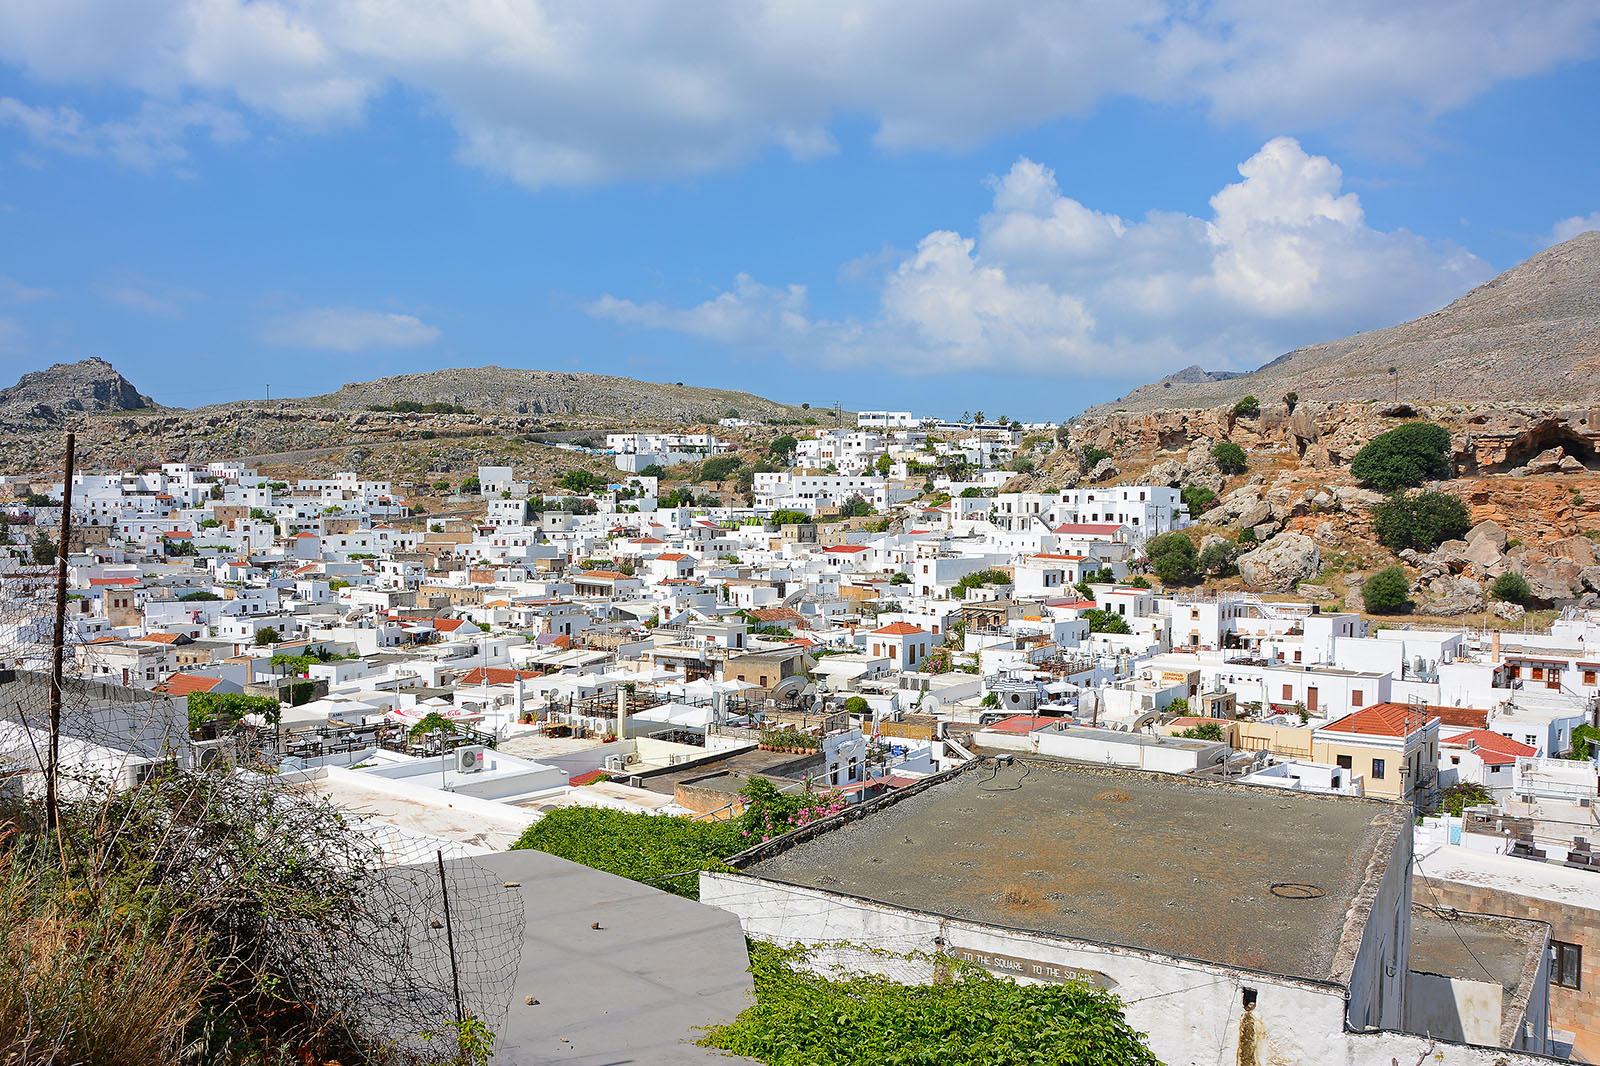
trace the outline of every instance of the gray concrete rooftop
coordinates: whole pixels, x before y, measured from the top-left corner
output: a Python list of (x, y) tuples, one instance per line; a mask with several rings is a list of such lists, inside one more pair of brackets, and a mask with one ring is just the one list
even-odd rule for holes
[(665, 1066), (748, 1063), (752, 1061), (695, 1045), (705, 1026), (729, 1022), (755, 1001), (744, 938), (737, 918), (727, 912), (538, 851), (523, 850), (473, 858), (472, 863), (514, 883), (526, 907), (526, 927), (507, 1020), (497, 1033), (493, 1062), (511, 1064), (556, 1062), (585, 1066)]
[(1408, 831), (1409, 809), (1380, 801), (1301, 795), (1273, 789), (1032, 759), (1002, 769), (976, 768), (898, 798), (868, 815), (751, 862), (744, 874), (829, 891), (949, 917), (1094, 941), (1312, 980), (1342, 980), (1335, 961), (1348, 924), (1366, 919), (1351, 907), (1369, 869), (1385, 861), (1398, 833)]
[(1532, 920), (1459, 912), (1450, 915), (1420, 904), (1412, 907), (1412, 935), (1409, 968), (1415, 971), (1461, 980), (1498, 983), (1503, 987), (1501, 1041), (1515, 1039), (1517, 1026), (1526, 1009), (1533, 978), (1548, 948), (1550, 928), (1546, 923)]

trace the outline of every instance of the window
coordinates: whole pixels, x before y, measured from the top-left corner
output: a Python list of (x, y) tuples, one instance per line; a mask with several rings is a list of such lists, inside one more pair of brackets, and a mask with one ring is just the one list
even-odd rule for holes
[(1552, 952), (1551, 983), (1560, 987), (1576, 990), (1581, 989), (1582, 945), (1552, 940)]
[(1537, 736), (1529, 734), (1524, 736), (1524, 743), (1528, 745), (1528, 746), (1537, 747)]
[(1284, 684), (1282, 687), (1282, 699), (1288, 701), (1293, 699), (1293, 686), (1290, 684)]
[(1363, 690), (1352, 690), (1351, 695), (1351, 707), (1360, 708), (1364, 704), (1363, 695)]
[(1583, 684), (1587, 686), (1596, 686), (1597, 671), (1593, 669), (1585, 669), (1583, 672)]
[(1348, 755), (1336, 755), (1336, 764), (1339, 768), (1347, 770), (1353, 769), (1353, 763), (1352, 756)]
[(1382, 780), (1385, 776), (1385, 760), (1379, 759), (1372, 759), (1372, 777), (1376, 780)]

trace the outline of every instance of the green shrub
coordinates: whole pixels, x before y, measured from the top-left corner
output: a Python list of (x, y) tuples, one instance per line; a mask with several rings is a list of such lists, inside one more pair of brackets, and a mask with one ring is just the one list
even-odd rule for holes
[(801, 511), (793, 510), (776, 510), (770, 518), (769, 522), (776, 525), (801, 524), (806, 524), (812, 521), (811, 517)]
[(1209, 575), (1219, 577), (1232, 576), (1238, 572), (1236, 560), (1240, 551), (1238, 545), (1224, 541), (1209, 544), (1200, 554), (1198, 562), (1199, 569)]
[(1497, 600), (1520, 604), (1525, 603), (1531, 595), (1531, 588), (1525, 577), (1515, 572), (1508, 571), (1498, 576), (1491, 585), (1490, 593)]
[(1124, 618), (1116, 614), (1098, 609), (1086, 609), (1082, 614), (1090, 623), (1090, 632), (1125, 635), (1131, 632)]
[(1214, 722), (1205, 722), (1177, 732), (1176, 736), (1187, 739), (1194, 739), (1215, 742), (1222, 742), (1223, 736), (1220, 724)]
[(512, 848), (539, 850), (636, 881), (652, 882), (664, 891), (698, 900), (699, 881), (694, 873), (678, 877), (667, 876), (688, 871), (727, 869), (722, 860), (747, 846), (734, 821), (702, 822), (676, 817), (631, 813), (608, 809), (571, 807), (552, 810), (524, 832)]
[(701, 466), (699, 479), (703, 481), (722, 481), (727, 479), (737, 471), (743, 463), (736, 455), (719, 455), (706, 460)]
[(1287, 407), (1290, 414), (1292, 414), (1298, 405), (1299, 400), (1298, 393), (1291, 391), (1284, 395), (1283, 400)]
[(1108, 450), (1096, 447), (1084, 448), (1082, 455), (1082, 465), (1084, 470), (1091, 470), (1102, 461), (1109, 458), (1111, 454)]
[(1027, 986), (954, 959), (940, 961), (949, 978), (932, 984), (903, 984), (878, 975), (836, 974), (832, 980), (809, 969), (805, 947), (780, 948), (757, 940), (749, 946), (757, 1002), (728, 1024), (712, 1027), (700, 1043), (777, 1066), (856, 1066), (861, 1063), (895, 1063), (904, 1066), (1085, 1066), (1116, 1063), (1120, 1066), (1160, 1066), (1141, 1035), (1127, 1024), (1116, 996), (1083, 982)]
[(1252, 395), (1246, 395), (1233, 406), (1233, 415), (1237, 418), (1254, 418), (1260, 415), (1260, 404), (1257, 398)]
[(1402, 425), (1379, 436), (1358, 452), (1351, 462), (1351, 474), (1364, 483), (1383, 490), (1391, 490), (1418, 485), (1425, 480), (1447, 478), (1453, 475), (1452, 450), (1449, 431), (1436, 424), (1419, 422)]
[(1162, 581), (1164, 585), (1187, 584), (1199, 579), (1198, 554), (1193, 541), (1183, 533), (1174, 532), (1151, 538), (1146, 544), (1146, 556), (1152, 570)]
[(1248, 468), (1248, 460), (1244, 451), (1238, 444), (1230, 441), (1216, 443), (1210, 450), (1210, 455), (1223, 473), (1231, 475), (1243, 474)]
[(1188, 510), (1190, 517), (1196, 519), (1214, 504), (1217, 498), (1216, 493), (1207, 487), (1195, 485), (1184, 486), (1179, 495)]
[(470, 475), (462, 480), (460, 487), (460, 493), (464, 495), (469, 495), (481, 493), (481, 480), (475, 475)]
[(1471, 526), (1470, 514), (1458, 498), (1444, 493), (1423, 493), (1415, 496), (1393, 496), (1373, 509), (1375, 531), (1379, 542), (1395, 552), (1409, 548), (1422, 552), (1430, 551), (1444, 541), (1462, 538)]
[(1461, 817), (1466, 807), (1479, 806), (1494, 803), (1493, 797), (1483, 786), (1473, 783), (1462, 782), (1451, 786), (1441, 792), (1434, 813), (1447, 813), (1456, 817)]
[(563, 491), (578, 494), (590, 494), (600, 491), (605, 487), (606, 483), (601, 477), (589, 471), (575, 469), (566, 471), (558, 481), (558, 485)]
[(1409, 580), (1402, 567), (1394, 566), (1377, 572), (1370, 577), (1362, 588), (1363, 601), (1367, 612), (1377, 614), (1396, 614), (1408, 612), (1412, 605), (1409, 596)]
[(861, 696), (851, 696), (844, 702), (844, 709), (850, 714), (858, 716), (864, 716), (872, 714), (869, 703)]

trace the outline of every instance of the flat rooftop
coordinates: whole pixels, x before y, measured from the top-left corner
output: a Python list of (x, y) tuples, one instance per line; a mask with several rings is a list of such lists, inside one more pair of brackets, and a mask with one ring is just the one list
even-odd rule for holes
[(1030, 758), (999, 769), (975, 767), (920, 789), (906, 790), (874, 812), (773, 852), (758, 849), (742, 871), (749, 876), (837, 893), (946, 917), (1144, 950), (1305, 979), (1344, 983), (1356, 943), (1365, 924), (1367, 904), (1356, 899), (1367, 879), (1379, 876), (1400, 834), (1409, 830), (1409, 808), (1372, 800), (1296, 794), (1265, 787), (1218, 783)]
[(1550, 930), (1546, 923), (1524, 919), (1461, 912), (1445, 913), (1414, 903), (1412, 910), (1412, 932), (1409, 969), (1459, 980), (1499, 983), (1503, 989), (1501, 1035), (1503, 1044), (1515, 1039), (1517, 1027), (1526, 1010), (1534, 976), (1545, 954)]

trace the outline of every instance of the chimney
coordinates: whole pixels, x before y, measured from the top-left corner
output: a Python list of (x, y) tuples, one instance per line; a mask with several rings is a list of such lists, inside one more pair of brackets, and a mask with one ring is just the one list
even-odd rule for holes
[(1501, 661), (1501, 635), (1499, 629), (1492, 631), (1492, 663), (1497, 666)]

